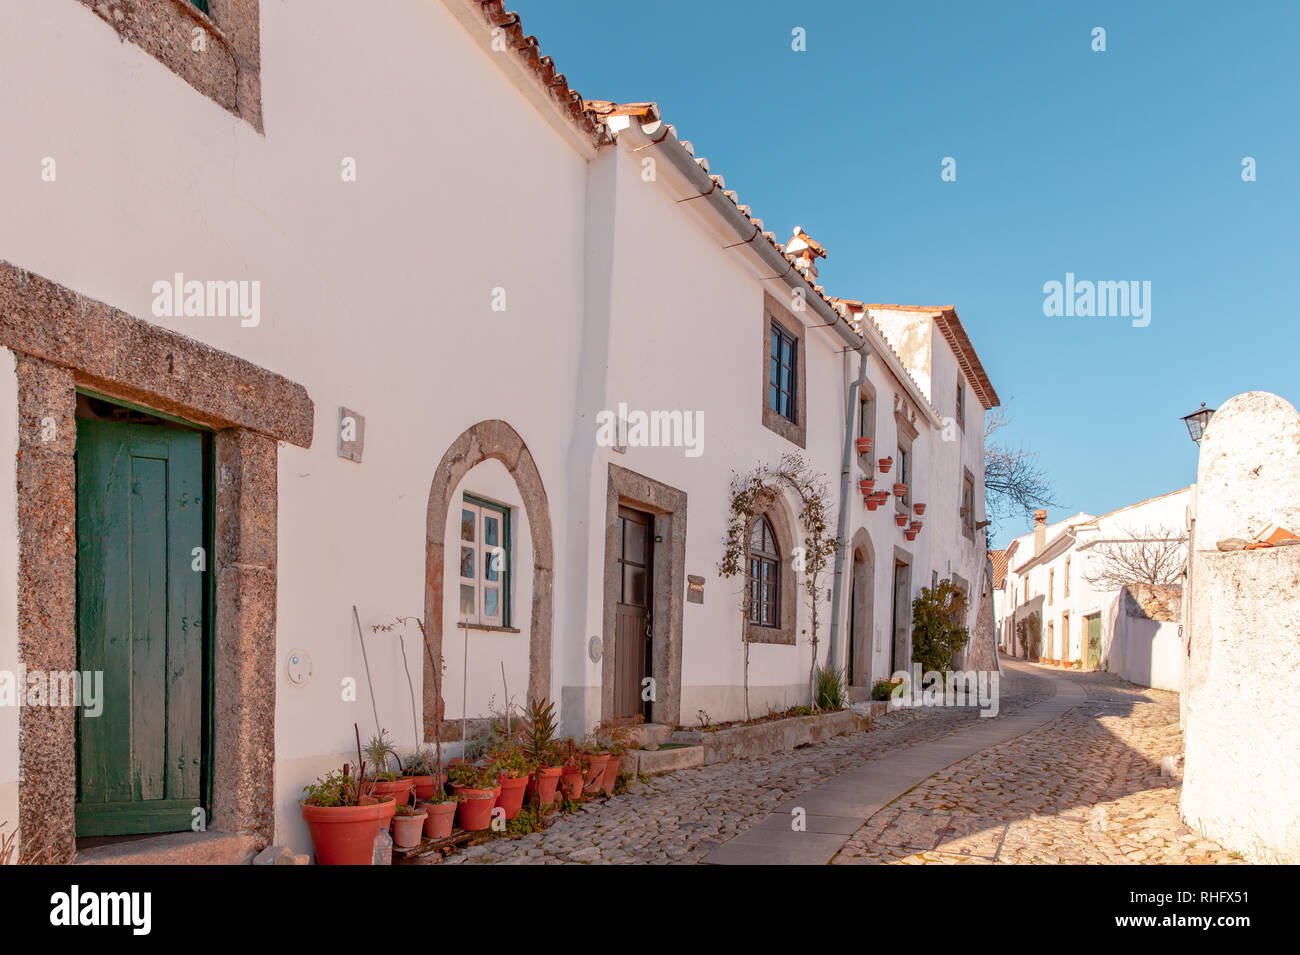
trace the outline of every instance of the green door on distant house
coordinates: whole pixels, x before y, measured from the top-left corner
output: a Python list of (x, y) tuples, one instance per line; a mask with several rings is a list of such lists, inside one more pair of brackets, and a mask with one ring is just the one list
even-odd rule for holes
[(1090, 670), (1096, 669), (1100, 662), (1101, 654), (1101, 623), (1100, 614), (1093, 614), (1084, 617), (1086, 648), (1085, 668)]
[(205, 435), (162, 422), (142, 423), (78, 418), (76, 461), (77, 525), (77, 650), (79, 671), (103, 671), (103, 711), (96, 717), (83, 705), (77, 710), (77, 836), (93, 836), (190, 830), (195, 808), (202, 805), (206, 777), (205, 714), (207, 705), (206, 566), (208, 551), (204, 471)]

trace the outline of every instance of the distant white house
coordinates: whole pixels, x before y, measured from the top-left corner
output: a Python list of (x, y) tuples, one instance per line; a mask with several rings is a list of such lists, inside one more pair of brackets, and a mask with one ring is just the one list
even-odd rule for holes
[[(1185, 560), (1185, 543), (1190, 487), (1096, 516), (1081, 512), (1049, 526), (1045, 511), (1036, 511), (1034, 532), (1015, 539), (1006, 549), (994, 553), (995, 568), (1003, 568), (996, 582), (999, 593), (996, 612), (1000, 648), (1004, 653), (1024, 657), (1029, 649), (1018, 628), (1036, 617), (1039, 641), (1036, 658), (1054, 665), (1109, 669), (1144, 685), (1177, 690), (1179, 677), (1177, 589)], [(1141, 580), (1143, 566), (1153, 571), (1161, 580)], [(1126, 577), (1134, 585), (1123, 594)]]

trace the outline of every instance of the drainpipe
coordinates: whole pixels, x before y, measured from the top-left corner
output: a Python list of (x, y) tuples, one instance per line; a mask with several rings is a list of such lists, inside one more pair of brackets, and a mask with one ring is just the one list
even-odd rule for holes
[[(828, 663), (838, 668), (839, 630), (841, 618), (840, 608), (843, 597), (843, 569), (848, 542), (849, 501), (852, 484), (851, 474), (855, 443), (855, 424), (857, 417), (857, 401), (861, 387), (866, 380), (868, 347), (865, 342), (857, 349), (859, 356), (859, 375), (856, 383), (849, 389), (849, 350), (844, 351), (845, 359), (844, 380), (846, 387), (846, 404), (845, 437), (842, 464), (837, 536), (839, 545), (834, 557), (834, 568), (830, 630), (828, 645)], [(853, 638), (853, 634), (846, 634), (846, 643)], [(846, 684), (851, 677), (850, 673), (846, 678)]]

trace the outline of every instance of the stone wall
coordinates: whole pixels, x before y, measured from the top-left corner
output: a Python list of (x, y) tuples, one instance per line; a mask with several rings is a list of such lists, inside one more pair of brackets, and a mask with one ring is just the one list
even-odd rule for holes
[(1300, 863), (1300, 713), (1291, 696), (1300, 679), (1300, 546), (1239, 550), (1229, 541), (1253, 539), (1270, 522), (1300, 533), (1300, 416), (1283, 398), (1254, 391), (1231, 399), (1220, 408), (1208, 426), (1200, 452), (1196, 513), (1193, 529), (1188, 595), (1190, 603), (1184, 702), (1186, 750), (1181, 810), (1186, 823), (1253, 862)]

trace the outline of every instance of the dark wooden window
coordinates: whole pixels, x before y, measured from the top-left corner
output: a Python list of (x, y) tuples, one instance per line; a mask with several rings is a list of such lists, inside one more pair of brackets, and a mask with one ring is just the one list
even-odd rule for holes
[(194, 6), (205, 14), (209, 14), (208, 0), (189, 0)]
[(959, 381), (957, 385), (956, 396), (956, 416), (957, 422), (963, 429), (965, 422), (965, 387), (963, 382)]
[(775, 535), (767, 518), (763, 517), (756, 522), (750, 538), (749, 558), (750, 580), (749, 623), (754, 626), (777, 628), (780, 624), (779, 611), (779, 576), (781, 560)]
[(769, 406), (780, 415), (794, 423), (797, 418), (797, 339), (788, 333), (775, 321), (771, 326), (770, 347)]
[(961, 507), (961, 522), (964, 535), (972, 539), (975, 531), (974, 492), (973, 479), (968, 475), (963, 480)]

